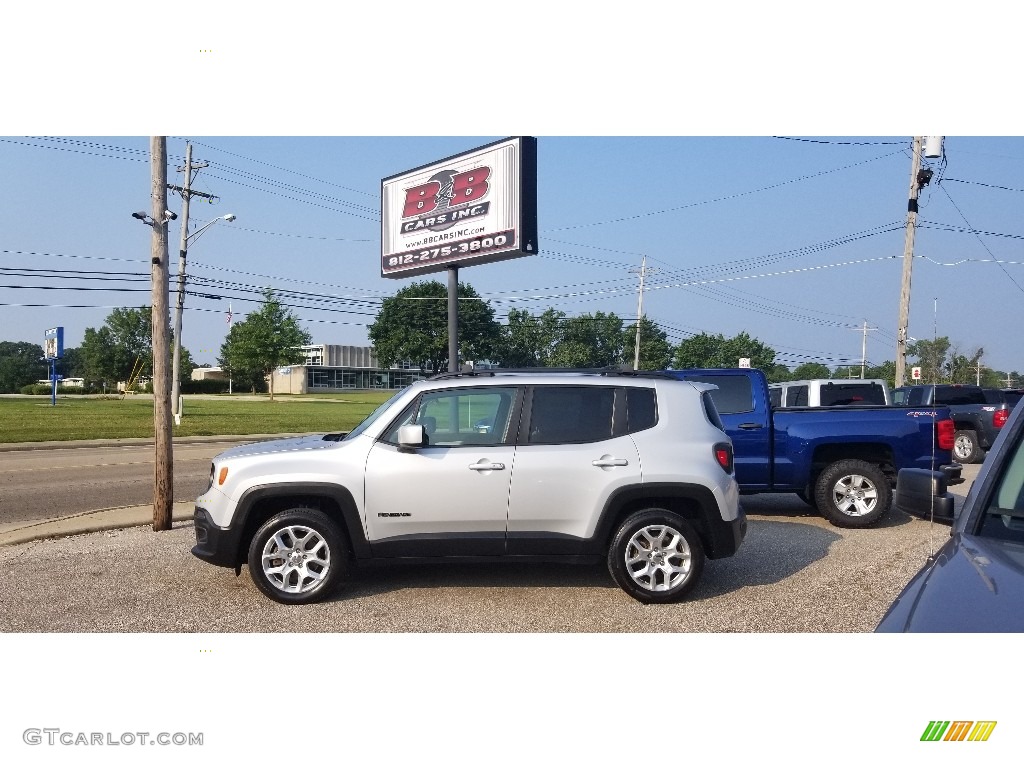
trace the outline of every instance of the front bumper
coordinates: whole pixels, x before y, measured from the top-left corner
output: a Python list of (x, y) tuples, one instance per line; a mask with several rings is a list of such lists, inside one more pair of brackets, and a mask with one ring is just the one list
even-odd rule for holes
[(212, 564), (224, 567), (235, 568), (240, 564), (238, 558), (239, 531), (228, 528), (220, 528), (213, 523), (206, 509), (196, 506), (194, 513), (194, 523), (197, 543), (191, 550), (192, 554), (201, 559)]

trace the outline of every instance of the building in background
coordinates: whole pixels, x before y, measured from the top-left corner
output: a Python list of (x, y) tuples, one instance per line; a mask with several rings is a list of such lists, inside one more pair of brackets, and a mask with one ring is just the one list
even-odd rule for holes
[(305, 358), (305, 363), (277, 368), (273, 374), (273, 389), (275, 394), (302, 394), (363, 389), (400, 389), (423, 378), (418, 368), (405, 362), (390, 368), (380, 368), (372, 347), (339, 345), (313, 344), (301, 348)]

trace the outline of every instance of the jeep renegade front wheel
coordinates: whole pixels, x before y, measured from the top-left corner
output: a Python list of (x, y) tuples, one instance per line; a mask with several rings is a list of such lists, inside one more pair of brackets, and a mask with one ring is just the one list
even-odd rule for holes
[(681, 516), (664, 509), (652, 508), (637, 512), (625, 520), (613, 538), (608, 553), (608, 568), (615, 582), (628, 594), (643, 603), (667, 603), (679, 600), (696, 586), (702, 573), (705, 557), (702, 543), (694, 530)]
[(298, 507), (278, 513), (261, 526), (252, 540), (248, 551), (248, 564), (251, 577), (259, 590), (275, 601), (290, 604), (304, 604), (324, 599), (337, 585), (347, 564), (348, 554), (342, 531), (334, 521), (320, 510)]

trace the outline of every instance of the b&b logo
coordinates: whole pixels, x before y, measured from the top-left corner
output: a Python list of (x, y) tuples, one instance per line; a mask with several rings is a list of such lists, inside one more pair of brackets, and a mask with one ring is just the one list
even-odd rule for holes
[(403, 235), (425, 229), (442, 231), (455, 225), (487, 214), (490, 203), (484, 200), (490, 188), (488, 182), (491, 172), (490, 167), (482, 166), (465, 172), (446, 170), (436, 173), (425, 183), (407, 189), (402, 217), (404, 221), (401, 228)]
[(998, 721), (930, 721), (920, 740), (925, 741), (987, 741)]

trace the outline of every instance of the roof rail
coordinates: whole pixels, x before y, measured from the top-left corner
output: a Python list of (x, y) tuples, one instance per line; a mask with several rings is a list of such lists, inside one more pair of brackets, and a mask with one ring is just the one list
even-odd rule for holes
[(529, 367), (474, 369), (467, 369), (455, 372), (444, 372), (428, 377), (429, 380), (439, 380), (464, 377), (492, 376), (504, 374), (531, 374), (536, 375), (559, 374), (585, 374), (603, 376), (619, 376), (630, 377), (676, 379), (670, 374), (663, 371), (654, 371), (634, 370), (630, 367), (613, 367), (599, 368), (551, 367)]

